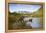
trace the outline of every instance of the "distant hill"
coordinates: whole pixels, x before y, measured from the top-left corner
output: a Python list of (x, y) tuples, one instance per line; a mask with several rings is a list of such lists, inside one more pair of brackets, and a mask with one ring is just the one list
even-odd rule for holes
[(27, 11), (20, 11), (17, 13), (28, 14), (31, 12)]
[(24, 15), (31, 16), (32, 14), (32, 17), (43, 17), (43, 11), (41, 7), (40, 9), (35, 12), (31, 13), (27, 11), (22, 11), (10, 13), (12, 16), (14, 13), (15, 17), (17, 15)]
[(33, 17), (43, 17), (43, 9), (41, 7), (39, 10), (33, 13), (32, 12)]

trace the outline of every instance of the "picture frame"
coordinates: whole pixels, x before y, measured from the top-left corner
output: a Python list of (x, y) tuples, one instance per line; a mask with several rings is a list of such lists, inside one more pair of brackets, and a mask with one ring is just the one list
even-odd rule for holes
[[(5, 29), (6, 33), (13, 32), (21, 32), (25, 31), (23, 32), (28, 31), (38, 31), (42, 30), (40, 31), (45, 30), (45, 6), (44, 2), (32, 2), (20, 1), (15, 1), (5, 0), (5, 4), (6, 2), (5, 7)], [(43, 18), (42, 16), (43, 20), (43, 22), (42, 20), (43, 24), (43, 28), (39, 29), (26, 29), (14, 30), (8, 30), (8, 13), (9, 9), (8, 6), (9, 2), (11, 4), (27, 4), (38, 5), (42, 5), (43, 9), (42, 7), (42, 12)]]

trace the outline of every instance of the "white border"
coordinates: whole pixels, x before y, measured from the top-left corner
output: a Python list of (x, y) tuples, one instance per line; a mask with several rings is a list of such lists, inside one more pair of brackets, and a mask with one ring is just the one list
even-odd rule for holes
[[(5, 33), (5, 0), (0, 0), (0, 33)], [(25, 32), (11, 32), (14, 33), (46, 33), (46, 29), (45, 31), (37, 31)], [(46, 15), (45, 16), (45, 30), (46, 28)], [(45, 9), (45, 14), (46, 14), (46, 10)], [(45, 7), (46, 9), (46, 6)]]
[(5, 31), (5, 0), (0, 0), (0, 33), (4, 33)]

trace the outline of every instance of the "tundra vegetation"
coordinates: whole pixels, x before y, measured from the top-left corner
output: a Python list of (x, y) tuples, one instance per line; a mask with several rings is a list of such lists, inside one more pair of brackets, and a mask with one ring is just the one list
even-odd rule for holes
[(8, 28), (9, 30), (20, 29), (32, 29), (32, 27), (29, 27), (25, 26), (25, 23), (27, 22), (23, 21), (24, 16), (27, 15), (29, 17), (31, 17), (32, 14), (32, 17), (43, 17), (43, 11), (41, 7), (40, 9), (35, 12), (29, 14), (25, 14), (15, 13), (17, 12), (10, 13), (10, 11), (8, 11)]

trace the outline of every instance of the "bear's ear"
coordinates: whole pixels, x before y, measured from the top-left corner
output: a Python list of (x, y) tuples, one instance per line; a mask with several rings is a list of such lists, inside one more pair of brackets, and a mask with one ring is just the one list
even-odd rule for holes
[(30, 22), (32, 22), (32, 19), (29, 19)]

